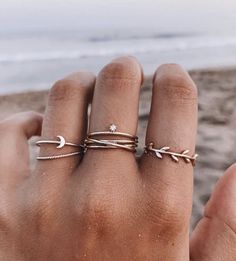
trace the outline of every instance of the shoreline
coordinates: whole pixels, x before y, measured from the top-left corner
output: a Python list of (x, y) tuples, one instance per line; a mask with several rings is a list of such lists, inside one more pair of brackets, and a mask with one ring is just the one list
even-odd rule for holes
[[(205, 73), (231, 71), (236, 71), (236, 64), (234, 65), (222, 66), (200, 67), (198, 69), (198, 67), (191, 69), (192, 68), (188, 69), (184, 68), (190, 73), (190, 75), (198, 73)], [(25, 94), (32, 93), (42, 93), (46, 92), (51, 88), (50, 87), (45, 87), (40, 87), (33, 89), (24, 89), (21, 91), (16, 91), (11, 93), (3, 92), (1, 94), (1, 89), (0, 92), (0, 101), (1, 101), (3, 97), (7, 97)], [(145, 79), (145, 81), (149, 81), (152, 77), (152, 74), (146, 74)], [(144, 84), (145, 86), (145, 83)]]
[[(22, 83), (17, 87), (8, 87), (4, 87), (4, 85), (0, 87), (0, 98), (6, 96), (19, 95), (27, 93), (33, 93), (44, 92), (50, 89), (50, 86), (54, 83), (53, 82), (46, 84), (48, 83), (37, 85), (37, 83), (34, 89), (28, 86), (31, 83), (27, 83), (25, 87), (21, 88), (19, 88)], [(226, 65), (226, 66), (222, 64), (223, 65), (211, 66), (212, 67), (206, 66), (196, 67), (192, 68), (184, 67), (190, 74), (209, 72), (227, 71), (232, 70), (236, 70), (236, 64), (230, 65)], [(146, 72), (146, 78), (149, 79), (152, 77), (152, 73), (147, 74)], [(67, 75), (68, 73), (67, 74), (63, 73), (62, 75)], [(11, 89), (8, 92), (8, 88)], [(32, 85), (33, 87), (33, 82)]]
[[(195, 170), (195, 180), (193, 214), (192, 223), (192, 229), (196, 223), (202, 215), (203, 207), (208, 199), (215, 184), (219, 177), (221, 177), (227, 167), (236, 162), (236, 156), (235, 152), (236, 142), (236, 134), (235, 130), (236, 126), (236, 67), (225, 67), (221, 68), (212, 68), (197, 70), (189, 70), (190, 74), (198, 87), (199, 93), (199, 122), (196, 151), (200, 155)], [(48, 90), (43, 91), (30, 91), (21, 93), (5, 95), (0, 96), (0, 120), (14, 113), (29, 110), (34, 110), (43, 113), (47, 99)], [(152, 87), (151, 86), (152, 80), (149, 75), (145, 80), (141, 92), (138, 134), (140, 138), (140, 150), (144, 146), (145, 134), (149, 113)], [(31, 163), (34, 164), (36, 151), (31, 141)]]

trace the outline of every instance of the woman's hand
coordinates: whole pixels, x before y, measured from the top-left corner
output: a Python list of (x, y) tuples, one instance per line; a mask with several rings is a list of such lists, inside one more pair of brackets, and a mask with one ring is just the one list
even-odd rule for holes
[[(30, 173), (27, 139), (34, 135), (41, 135), (42, 116), (34, 113), (23, 113), (6, 120), (0, 124), (0, 260), (9, 261), (48, 260), (52, 261), (91, 260), (95, 261), (118, 260), (140, 260), (183, 261), (187, 260), (206, 261), (236, 260), (236, 209), (235, 205), (236, 195), (236, 167), (231, 168), (219, 183), (205, 210), (205, 216), (200, 222), (190, 241), (189, 236), (189, 224), (192, 206), (193, 178), (193, 165), (181, 159), (176, 164), (168, 155), (160, 159), (150, 154), (144, 154), (137, 162), (134, 153), (120, 149), (88, 149), (83, 158), (79, 156), (43, 161), (39, 161), (34, 172)], [(100, 71), (95, 84), (95, 77), (89, 73), (82, 72), (74, 74), (56, 83), (51, 90), (42, 129), (42, 138), (53, 140), (60, 134), (69, 142), (82, 144), (87, 132), (87, 116), (88, 104), (93, 100), (88, 131), (104, 131), (114, 122), (120, 131), (135, 135), (137, 130), (139, 95), (143, 76), (141, 67), (133, 57), (124, 57), (113, 61)], [(153, 98), (145, 143), (154, 142), (155, 147), (169, 146), (172, 150), (177, 152), (187, 149), (194, 155), (197, 124), (197, 90), (189, 75), (178, 65), (164, 65), (157, 70), (153, 82)], [(57, 154), (55, 146), (43, 145), (40, 152), (41, 156)], [(71, 149), (64, 147), (62, 153), (69, 153)], [(188, 253), (191, 244), (191, 254)]]

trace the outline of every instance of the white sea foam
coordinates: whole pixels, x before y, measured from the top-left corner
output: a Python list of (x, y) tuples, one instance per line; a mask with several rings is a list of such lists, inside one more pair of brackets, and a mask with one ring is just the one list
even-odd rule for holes
[(133, 33), (115, 33), (111, 32), (107, 33), (92, 32), (86, 35), (76, 32), (51, 33), (47, 32), (38, 33), (34, 32), (0, 35), (0, 93), (18, 92), (23, 90), (48, 88), (58, 79), (71, 72), (83, 69), (97, 73), (103, 65), (110, 61), (114, 57), (126, 54), (135, 56), (139, 59), (143, 66), (146, 74), (151, 74), (162, 63), (171, 62), (180, 63), (187, 68), (200, 68), (214, 66), (236, 65), (236, 38), (233, 34), (228, 36), (193, 33), (172, 33), (152, 34), (145, 31), (138, 34)]
[(63, 60), (71, 60), (84, 59), (94, 57), (98, 57), (115, 56), (125, 54), (139, 55), (140, 54), (147, 54), (176, 51), (190, 51), (195, 49), (206, 48), (225, 47), (236, 46), (236, 37), (209, 37), (203, 36), (179, 37), (181, 36), (173, 37), (168, 36), (163, 38), (159, 37), (148, 38), (134, 37), (127, 39), (122, 39), (116, 40), (107, 38), (103, 41), (100, 39), (86, 41), (70, 42), (66, 42), (63, 47), (63, 43), (57, 44), (52, 43), (45, 48), (36, 48), (41, 45), (39, 41), (35, 48), (30, 47), (20, 51), (15, 51), (7, 52), (0, 51), (0, 63), (14, 63), (35, 62)]

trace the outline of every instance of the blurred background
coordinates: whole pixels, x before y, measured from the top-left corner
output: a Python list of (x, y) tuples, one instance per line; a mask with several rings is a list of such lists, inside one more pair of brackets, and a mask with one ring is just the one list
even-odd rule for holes
[(43, 0), (39, 1), (25, 0), (8, 0), (0, 2), (0, 94), (5, 94), (30, 90), (47, 89), (56, 80), (71, 72), (80, 69), (89, 70), (97, 73), (100, 68), (113, 57), (124, 54), (136, 55), (143, 64), (146, 74), (151, 74), (160, 63), (175, 62), (180, 63), (188, 69), (229, 66), (236, 65), (236, 0), (230, 0), (225, 1), (219, 0), (180, 0), (176, 1), (170, 0), (76, 0)]

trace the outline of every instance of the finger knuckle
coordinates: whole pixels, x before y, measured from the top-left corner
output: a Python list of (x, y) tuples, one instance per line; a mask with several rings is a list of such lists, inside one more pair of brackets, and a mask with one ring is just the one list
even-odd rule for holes
[(106, 199), (101, 200), (93, 198), (89, 198), (91, 199), (87, 199), (87, 200), (83, 207), (83, 211), (82, 211), (81, 215), (86, 217), (87, 220), (91, 220), (96, 221), (95, 223), (103, 222), (104, 220), (108, 220), (109, 218), (107, 217), (111, 214), (108, 205), (109, 204), (103, 201)]
[(156, 71), (154, 79), (154, 91), (156, 89), (161, 92), (169, 98), (186, 99), (196, 99), (197, 97), (197, 88), (187, 72), (179, 65), (175, 64), (166, 64), (164, 65), (163, 65)]
[(17, 125), (15, 121), (7, 120), (5, 121), (0, 122), (0, 132), (4, 134), (4, 135), (9, 133), (13, 134), (17, 133), (21, 131), (21, 129), (19, 125)]
[(51, 89), (50, 94), (50, 99), (52, 100), (59, 101), (68, 100), (72, 100), (77, 98), (82, 95), (86, 92), (86, 89), (82, 81), (75, 81), (74, 79), (66, 78), (64, 79), (62, 79), (56, 82)]
[[(126, 81), (131, 82), (129, 81), (136, 82), (140, 82), (141, 76), (141, 71), (140, 67), (138, 63), (134, 58), (130, 57), (122, 57), (122, 58), (114, 60), (103, 68), (99, 75), (99, 79), (103, 81), (114, 81), (116, 80), (125, 82)], [(121, 85), (125, 87), (125, 84)]]
[(46, 234), (50, 233), (50, 230), (53, 224), (58, 224), (59, 221), (62, 216), (62, 210), (60, 207), (58, 208), (59, 205), (57, 201), (50, 197), (37, 195), (37, 198), (31, 197), (28, 201), (21, 205), (21, 211), (20, 215), (25, 222), (26, 223), (34, 229), (37, 230), (38, 235)]
[[(24, 122), (33, 122), (31, 123), (36, 122), (41, 123), (43, 118), (43, 115), (35, 111), (31, 110), (29, 111), (23, 112), (18, 114), (14, 119), (13, 117), (13, 121), (17, 124), (16, 125), (23, 127), (21, 126), (24, 125)], [(21, 123), (22, 121), (22, 125)]]
[(22, 116), (28, 118), (32, 118), (41, 117), (41, 115), (37, 112), (32, 110), (28, 110), (30, 111), (27, 111), (23, 113), (21, 113)]
[(184, 230), (188, 228), (189, 223), (190, 215), (186, 210), (187, 209), (183, 207), (178, 203), (173, 200), (167, 201), (166, 199), (163, 203), (163, 201), (159, 202), (149, 202), (147, 205), (147, 214), (151, 222), (153, 228), (153, 232), (156, 233), (156, 231), (162, 229), (160, 230), (165, 231), (167, 238), (169, 234), (169, 237), (173, 236), (174, 237), (178, 235)]
[(22, 133), (23, 129), (24, 123), (28, 121), (35, 120), (39, 122), (43, 121), (42, 120), (42, 115), (34, 111), (28, 111), (24, 112), (18, 113), (0, 122), (0, 131), (6, 134), (10, 133), (11, 134)]
[(109, 234), (111, 233), (111, 228), (115, 227), (114, 226), (115, 220), (114, 214), (111, 213), (111, 209), (109, 209), (108, 204), (105, 203), (99, 200), (91, 199), (86, 201), (86, 203), (83, 207), (79, 206), (76, 210), (78, 219), (83, 226), (87, 228), (89, 232), (97, 236), (96, 237), (96, 238), (101, 237), (105, 237)]

